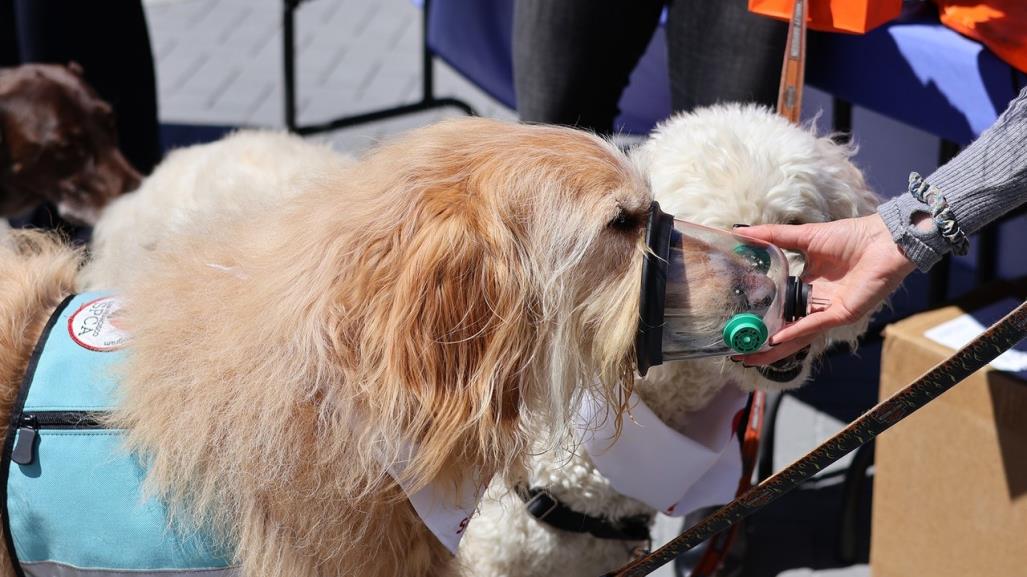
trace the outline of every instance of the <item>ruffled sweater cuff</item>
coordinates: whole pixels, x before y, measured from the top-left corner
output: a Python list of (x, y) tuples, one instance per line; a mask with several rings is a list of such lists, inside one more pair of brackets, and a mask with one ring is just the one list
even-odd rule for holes
[[(969, 235), (1027, 201), (1027, 88), (1025, 88), (993, 125), (974, 142), (952, 160), (935, 171), (925, 180), (943, 195), (959, 226)], [(929, 206), (917, 200), (908, 192), (881, 205), (878, 212), (891, 232), (893, 238), (905, 255), (922, 271), (927, 271), (953, 248), (934, 227), (930, 232), (918, 230), (912, 223), (912, 216), (918, 212), (931, 214)]]

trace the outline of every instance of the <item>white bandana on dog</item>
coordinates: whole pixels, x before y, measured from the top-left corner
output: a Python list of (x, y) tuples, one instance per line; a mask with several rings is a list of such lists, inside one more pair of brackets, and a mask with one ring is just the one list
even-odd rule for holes
[[(389, 473), (399, 484), (422, 521), (443, 545), (454, 555), (471, 517), (476, 509), (487, 484), (473, 474), (464, 476), (458, 491), (458, 502), (452, 502), (452, 492), (434, 482), (417, 491), (411, 492), (408, 483), (404, 481), (402, 462), (389, 468)], [(408, 453), (412, 456), (414, 448), (409, 446)]]
[[(729, 502), (734, 496), (742, 472), (740, 448), (735, 438), (736, 417), (745, 406), (747, 395), (733, 386), (726, 386), (705, 409), (692, 413), (684, 435), (666, 425), (634, 394), (630, 402), (630, 416), (624, 419), (620, 437), (611, 444), (614, 433), (613, 418), (605, 418), (605, 406), (591, 396), (586, 396), (578, 412), (577, 423), (582, 442), (599, 471), (623, 494), (635, 498), (668, 515), (682, 516), (698, 508)], [(452, 493), (433, 483), (413, 493), (403, 481), (402, 463), (389, 468), (390, 475), (397, 479), (420, 518), (445, 547), (454, 554), (487, 484), (473, 475), (466, 476), (459, 490), (459, 503), (453, 503), (450, 498)]]
[(682, 516), (698, 508), (726, 503), (734, 498), (742, 471), (741, 453), (735, 434), (737, 417), (746, 404), (747, 395), (733, 386), (725, 386), (706, 408), (692, 414), (683, 433), (667, 427), (634, 393), (629, 401), (630, 414), (625, 416), (619, 438), (615, 436), (615, 423), (612, 416), (607, 417), (605, 405), (593, 397), (586, 395), (578, 412), (577, 423), (582, 443), (597, 468), (620, 493), (639, 500), (668, 515)]

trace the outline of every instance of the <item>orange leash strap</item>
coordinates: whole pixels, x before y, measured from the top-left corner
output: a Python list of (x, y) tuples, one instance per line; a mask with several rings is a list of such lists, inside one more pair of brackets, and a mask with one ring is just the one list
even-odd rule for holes
[(806, 54), (808, 0), (794, 0), (792, 15), (790, 22), (781, 74), (777, 112), (794, 123), (799, 123), (800, 118)]
[[(752, 487), (752, 478), (757, 460), (766, 402), (766, 393), (762, 391), (755, 391), (752, 396), (741, 443), (742, 473), (736, 493), (736, 498), (741, 496)], [(704, 554), (691, 573), (691, 577), (709, 577), (715, 574), (723, 564), (741, 526), (736, 524), (727, 531), (711, 538), (710, 543)]]

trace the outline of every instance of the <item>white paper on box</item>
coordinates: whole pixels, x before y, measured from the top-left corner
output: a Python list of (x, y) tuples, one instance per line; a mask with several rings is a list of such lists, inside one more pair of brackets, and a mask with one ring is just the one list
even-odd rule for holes
[[(1011, 298), (1000, 301), (982, 309), (965, 314), (959, 316), (925, 331), (924, 336), (938, 343), (955, 350), (961, 348), (986, 330), (985, 323), (990, 324), (1019, 305), (1020, 303)], [(1027, 351), (1014, 348), (1002, 354), (990, 363), (995, 369), (1011, 372), (1027, 371)]]

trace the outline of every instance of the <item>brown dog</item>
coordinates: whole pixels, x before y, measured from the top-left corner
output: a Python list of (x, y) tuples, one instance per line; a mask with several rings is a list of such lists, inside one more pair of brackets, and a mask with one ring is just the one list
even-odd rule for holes
[[(642, 232), (651, 198), (646, 182), (617, 148), (585, 132), (466, 118), (415, 131), (377, 149), (351, 167), (331, 168), (312, 182), (300, 183), (280, 211), (257, 206), (180, 234), (126, 282), (121, 321), (130, 332), (113, 425), (125, 429), (128, 447), (148, 463), (147, 485), (180, 519), (207, 522), (233, 547), (240, 575), (267, 577), (444, 575), (453, 559), (421, 521), (397, 482), (417, 490), (432, 484), (450, 499), (465, 478), (481, 482), (516, 469), (530, 444), (523, 421), (547, 424), (547, 430), (566, 430), (575, 397), (585, 387), (620, 407), (631, 381), (643, 251)], [(0, 254), (0, 422), (5, 420), (33, 344), (54, 305), (71, 289), (78, 257), (36, 233), (16, 233)]]
[(74, 62), (68, 66), (31, 64), (0, 70), (0, 216), (14, 215), (47, 201), (57, 206), (61, 216), (81, 224), (93, 224), (101, 210), (110, 200), (137, 187), (142, 178), (118, 149), (113, 110), (84, 81), (81, 68)]

